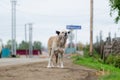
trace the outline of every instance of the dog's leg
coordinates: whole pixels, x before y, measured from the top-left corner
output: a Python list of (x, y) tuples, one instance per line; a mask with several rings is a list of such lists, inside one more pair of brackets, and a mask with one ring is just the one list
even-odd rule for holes
[(52, 60), (53, 62), (52, 58), (52, 54), (49, 58), (48, 65), (47, 67), (49, 68), (53, 67), (53, 63)]
[(57, 63), (57, 67), (60, 67), (60, 58), (61, 56), (59, 52), (58, 54), (58, 58), (56, 59), (58, 59)]
[(51, 67), (54, 67), (53, 62), (53, 56), (55, 55), (52, 55), (51, 62)]
[(48, 65), (47, 67), (50, 68), (54, 66), (53, 64), (53, 60), (52, 57), (53, 59), (54, 50), (51, 50), (51, 54), (49, 58)]
[(51, 66), (51, 57), (49, 57), (48, 66), (46, 67), (50, 68)]
[(63, 54), (61, 52), (61, 62), (60, 60), (61, 64), (61, 68), (64, 68), (63, 63)]
[(57, 51), (55, 54), (56, 60), (56, 64), (58, 68), (59, 66), (59, 55)]
[(49, 49), (48, 52), (49, 50), (49, 57), (48, 66), (46, 67), (50, 68), (51, 66), (51, 58), (52, 60), (51, 54), (52, 56), (51, 51), (53, 50)]

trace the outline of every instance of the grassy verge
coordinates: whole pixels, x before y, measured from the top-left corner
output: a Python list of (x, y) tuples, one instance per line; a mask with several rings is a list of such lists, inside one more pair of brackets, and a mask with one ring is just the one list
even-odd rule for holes
[(89, 67), (89, 68), (93, 68), (98, 70), (99, 71), (104, 70), (104, 71), (109, 73), (107, 74), (106, 72), (105, 75), (101, 75), (99, 79), (100, 80), (120, 80), (120, 69), (119, 68), (115, 68), (115, 67), (110, 65), (104, 64), (99, 60), (92, 57), (84, 57), (80, 56), (76, 55), (78, 56), (73, 56), (72, 58), (74, 63), (77, 64), (78, 64)]

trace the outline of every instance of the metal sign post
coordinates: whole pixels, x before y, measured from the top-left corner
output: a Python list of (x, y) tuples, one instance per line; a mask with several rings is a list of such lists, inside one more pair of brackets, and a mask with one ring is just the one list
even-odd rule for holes
[[(72, 30), (76, 30), (76, 36), (75, 43), (76, 41), (75, 48), (75, 52), (77, 49), (77, 30), (82, 28), (80, 27), (82, 26), (76, 25), (67, 25), (66, 28), (72, 31)], [(72, 43), (71, 42), (71, 44), (72, 44)]]
[(68, 36), (70, 44), (70, 48), (74, 47), (73, 46), (72, 42), (73, 43), (74, 36), (72, 28), (70, 31), (69, 38)]

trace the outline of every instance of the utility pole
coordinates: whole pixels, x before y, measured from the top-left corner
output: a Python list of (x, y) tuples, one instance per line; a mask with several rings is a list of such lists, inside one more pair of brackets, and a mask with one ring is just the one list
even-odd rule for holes
[(93, 54), (93, 0), (90, 0), (90, 56), (94, 55)]
[(28, 24), (29, 26), (29, 57), (32, 58), (33, 57), (33, 53), (32, 50), (33, 52), (32, 41), (32, 25), (34, 24), (30, 23)]
[(15, 57), (16, 55), (16, 2), (18, 1), (14, 0), (11, 0), (12, 7), (11, 11), (12, 9), (11, 18), (12, 22), (11, 20), (12, 33), (12, 56)]
[(27, 51), (27, 24), (25, 24), (25, 36), (26, 48), (26, 58), (28, 54)]
[(27, 28), (27, 24), (25, 24), (25, 40), (27, 43), (27, 30), (26, 32)]

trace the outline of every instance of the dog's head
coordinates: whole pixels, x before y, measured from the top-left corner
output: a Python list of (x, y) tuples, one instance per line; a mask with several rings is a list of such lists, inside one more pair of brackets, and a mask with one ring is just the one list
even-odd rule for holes
[(58, 38), (57, 37), (58, 41), (58, 46), (61, 47), (65, 47), (65, 44), (68, 37), (68, 34), (70, 34), (70, 31), (64, 31), (66, 30), (62, 31), (56, 31), (57, 36)]
[(64, 31), (66, 30), (62, 31), (56, 31), (56, 34), (59, 36), (66, 37), (67, 39), (68, 35), (69, 33), (70, 35), (70, 31)]

